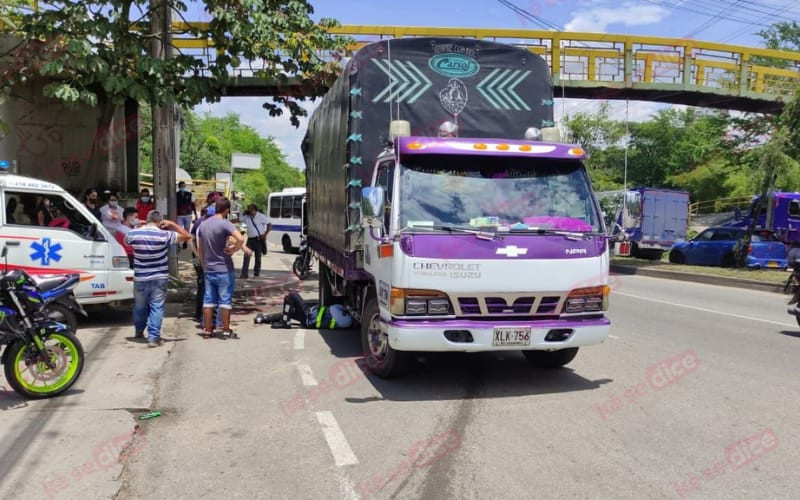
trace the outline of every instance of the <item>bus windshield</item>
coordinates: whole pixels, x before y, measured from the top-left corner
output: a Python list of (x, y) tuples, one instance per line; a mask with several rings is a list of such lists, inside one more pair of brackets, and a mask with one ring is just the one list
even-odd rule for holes
[(401, 166), (399, 212), (400, 228), (433, 226), (482, 227), (490, 226), (523, 229), (547, 229), (584, 232), (602, 232), (602, 226), (588, 176), (581, 161), (537, 158), (470, 156), (415, 155), (404, 158)]

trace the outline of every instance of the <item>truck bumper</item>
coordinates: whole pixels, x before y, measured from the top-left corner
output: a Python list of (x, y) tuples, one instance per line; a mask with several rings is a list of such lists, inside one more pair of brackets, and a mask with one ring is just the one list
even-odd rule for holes
[[(405, 321), (395, 320), (387, 324), (390, 346), (398, 351), (459, 352), (501, 351), (512, 350), (557, 350), (566, 348), (586, 346), (601, 343), (609, 336), (610, 320), (602, 318), (534, 321), (500, 321), (494, 322), (462, 320), (422, 321)], [(530, 328), (530, 345), (499, 346), (493, 345), (495, 334), (495, 328)], [(572, 334), (564, 341), (551, 341), (544, 338), (553, 330), (572, 330)], [(453, 332), (461, 332), (462, 336), (465, 331), (471, 335), (472, 341), (453, 341)]]
[(640, 241), (642, 242), (637, 242), (637, 246), (641, 249), (646, 250), (659, 250), (666, 251), (672, 248), (673, 242), (664, 242), (644, 241)]

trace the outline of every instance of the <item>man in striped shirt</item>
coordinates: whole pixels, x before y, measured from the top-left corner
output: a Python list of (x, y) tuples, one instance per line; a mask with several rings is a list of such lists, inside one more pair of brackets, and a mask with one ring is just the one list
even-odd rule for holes
[(168, 277), (168, 262), (169, 248), (176, 243), (182, 243), (191, 239), (191, 235), (183, 228), (171, 221), (163, 219), (158, 211), (152, 210), (147, 216), (146, 223), (143, 227), (131, 230), (125, 237), (125, 243), (133, 248), (134, 264), (134, 306), (133, 313), (136, 338), (143, 338), (145, 327), (148, 331), (148, 346), (155, 347), (163, 344), (160, 333), (163, 319)]

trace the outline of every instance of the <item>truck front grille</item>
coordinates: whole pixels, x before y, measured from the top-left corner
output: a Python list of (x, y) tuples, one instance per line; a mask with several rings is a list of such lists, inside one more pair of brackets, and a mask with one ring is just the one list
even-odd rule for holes
[(554, 294), (533, 295), (529, 294), (503, 294), (491, 293), (484, 296), (462, 296), (452, 297), (456, 316), (472, 317), (478, 316), (551, 316), (559, 313), (564, 298), (560, 295)]

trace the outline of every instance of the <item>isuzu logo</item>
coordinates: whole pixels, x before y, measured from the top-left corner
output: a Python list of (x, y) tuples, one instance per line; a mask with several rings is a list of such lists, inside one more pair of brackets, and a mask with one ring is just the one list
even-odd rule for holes
[(510, 245), (505, 247), (496, 249), (496, 255), (505, 255), (508, 257), (516, 257), (520, 255), (524, 255), (527, 254), (528, 248), (520, 248), (514, 245)]

